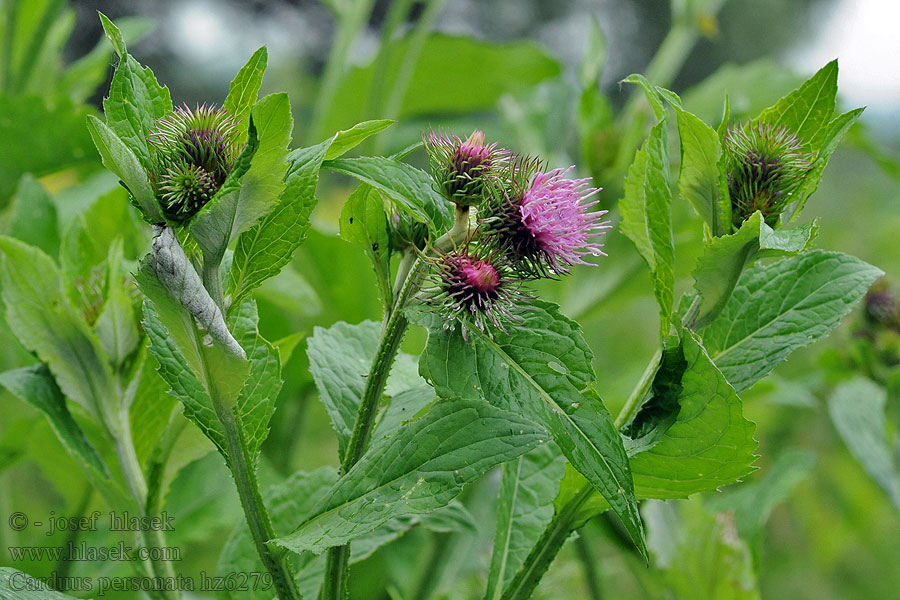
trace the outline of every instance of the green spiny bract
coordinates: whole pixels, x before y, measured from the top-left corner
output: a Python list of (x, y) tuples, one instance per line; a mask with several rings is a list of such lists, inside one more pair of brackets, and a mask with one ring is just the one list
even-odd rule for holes
[(776, 227), (780, 216), (786, 206), (793, 201), (793, 194), (803, 182), (812, 165), (812, 156), (802, 151), (803, 142), (784, 126), (773, 126), (767, 123), (752, 123), (729, 129), (724, 137), (725, 161), (729, 194), (732, 206), (732, 220), (735, 228), (757, 211), (761, 212), (767, 225)]
[(222, 108), (206, 105), (202, 105), (192, 109), (185, 106), (177, 108), (156, 122), (155, 128), (148, 136), (148, 140), (155, 151), (154, 171), (151, 175), (151, 181), (166, 218), (179, 224), (187, 221), (212, 199), (224, 183), (240, 151), (238, 120)]
[(464, 141), (454, 135), (447, 135), (440, 132), (436, 133), (432, 130), (423, 136), (432, 174), (439, 190), (447, 199), (461, 207), (476, 206), (481, 203), (494, 175), (507, 161), (509, 157), (508, 152), (494, 144), (486, 145), (484, 133), (477, 129)]

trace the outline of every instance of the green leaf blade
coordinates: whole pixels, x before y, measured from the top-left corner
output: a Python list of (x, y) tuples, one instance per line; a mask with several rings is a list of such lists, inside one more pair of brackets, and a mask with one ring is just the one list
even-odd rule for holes
[(546, 439), (546, 432), (514, 414), (497, 409), (482, 401), (462, 400), (444, 400), (436, 403), (428, 413), (404, 427), (394, 436), (378, 440), (355, 466), (333, 486), (327, 497), (317, 508), (316, 513), (292, 533), (274, 541), (277, 545), (295, 552), (309, 550), (318, 553), (329, 547), (345, 543), (380, 526), (393, 518), (430, 512), (447, 504), (458, 494), (464, 484), (476, 479), (493, 466), (514, 458), (533, 448)]

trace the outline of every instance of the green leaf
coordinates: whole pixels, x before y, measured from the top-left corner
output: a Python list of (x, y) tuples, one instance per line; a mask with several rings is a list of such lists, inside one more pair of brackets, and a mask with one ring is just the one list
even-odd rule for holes
[(509, 334), (499, 334), (495, 339), (471, 330), (466, 343), (460, 331), (446, 332), (436, 318), (431, 325), (426, 349), (420, 360), (420, 371), (434, 386), (441, 397), (485, 398), (498, 407), (524, 416), (548, 429), (565, 456), (610, 502), (640, 550), (644, 550), (643, 535), (634, 495), (630, 468), (621, 439), (599, 397), (586, 389), (595, 378), (591, 365), (592, 355), (576, 323), (562, 316), (555, 305), (535, 300)]
[(248, 119), (250, 115), (252, 107), (256, 103), (263, 76), (267, 66), (267, 48), (264, 46), (259, 48), (239, 71), (230, 85), (228, 94), (223, 104), (223, 108), (238, 120), (243, 131), (239, 141), (242, 143), (246, 141), (246, 135), (249, 125)]
[(815, 153), (820, 149), (835, 108), (835, 101), (837, 90), (838, 60), (832, 60), (798, 88), (758, 115), (754, 121), (785, 126), (799, 137), (805, 146)]
[(86, 437), (84, 432), (69, 412), (63, 395), (46, 366), (41, 364), (0, 373), (0, 385), (5, 387), (21, 400), (30, 404), (43, 412), (55, 434), (73, 460), (82, 467), (93, 485), (103, 492), (106, 498), (113, 500), (125, 494), (112, 479), (109, 471), (94, 447)]
[(275, 410), (275, 402), (282, 387), (280, 357), (274, 346), (258, 334), (258, 315), (256, 302), (251, 299), (245, 301), (232, 312), (229, 319), (229, 326), (247, 353), (250, 369), (237, 400), (238, 413), (250, 456), (256, 458), (262, 443), (269, 434), (269, 422)]
[(135, 202), (141, 209), (146, 220), (151, 223), (165, 223), (159, 204), (151, 187), (146, 173), (133, 151), (105, 124), (93, 115), (89, 115), (87, 121), (87, 127), (105, 166), (119, 177), (133, 197)]
[(887, 397), (885, 390), (868, 379), (858, 378), (839, 385), (828, 399), (828, 409), (833, 423), (852, 454), (866, 471), (884, 490), (895, 507), (900, 511), (900, 459), (896, 453), (897, 443), (896, 434), (890, 435), (886, 424), (885, 409)]
[(731, 205), (725, 177), (720, 165), (722, 149), (718, 134), (692, 113), (682, 110), (676, 110), (681, 152), (681, 166), (678, 184), (678, 188), (682, 196), (688, 200), (706, 224), (714, 237), (721, 236), (731, 230)]
[(656, 298), (660, 306), (661, 322), (661, 335), (666, 335), (672, 312), (674, 279), (674, 246), (671, 219), (671, 204), (672, 196), (668, 181), (668, 157), (666, 124), (663, 120), (655, 126), (635, 157), (625, 182), (625, 197), (618, 203), (622, 214), (621, 230), (634, 243), (650, 269)]
[(129, 413), (134, 449), (140, 463), (145, 464), (172, 420), (177, 401), (172, 395), (168, 394), (168, 385), (158, 372), (159, 365), (151, 353), (145, 349), (136, 358), (137, 363), (128, 386), (130, 405)]
[(554, 444), (546, 443), (530, 452), (502, 465), (500, 488), (497, 510), (497, 525), (485, 600), (499, 600), (506, 586), (524, 562), (526, 557), (552, 519), (554, 513), (553, 500), (559, 489), (560, 482), (565, 472), (565, 461)]
[(50, 256), (57, 256), (59, 249), (60, 239), (58, 227), (57, 210), (46, 190), (32, 175), (26, 174), (21, 180), (11, 207), (11, 213), (9, 225), (9, 232), (11, 236), (39, 248)]
[(153, 129), (156, 121), (172, 110), (172, 103), (168, 87), (160, 86), (151, 70), (140, 65), (127, 51), (120, 32), (112, 22), (101, 13), (100, 18), (107, 36), (113, 45), (120, 58), (111, 83), (108, 97), (102, 101), (107, 125), (126, 146), (134, 153), (141, 165), (148, 169), (152, 167), (151, 154), (147, 136)]
[[(199, 211), (190, 224), (191, 233), (206, 255), (220, 258), (227, 247), (237, 236), (250, 228), (275, 207), (285, 187), (285, 177), (288, 171), (287, 148), (290, 141), (293, 122), (287, 94), (280, 93), (266, 96), (253, 107), (250, 120), (255, 127), (258, 146), (250, 159), (249, 169), (240, 176), (237, 165), (221, 189), (212, 200)], [(254, 137), (252, 125), (248, 149)]]
[(816, 250), (768, 264), (755, 265), (744, 272), (720, 315), (702, 332), (704, 343), (712, 360), (738, 392), (746, 390), (784, 360), (793, 350), (825, 337), (863, 296), (873, 281), (882, 275), (882, 271), (858, 259), (843, 254)]
[(774, 230), (765, 223), (761, 213), (757, 211), (741, 224), (740, 230), (732, 234), (714, 238), (705, 243), (704, 249), (692, 274), (695, 282), (694, 287), (701, 299), (693, 327), (699, 329), (709, 324), (724, 307), (746, 266), (758, 258), (789, 255), (807, 250), (817, 231), (817, 225), (815, 221), (796, 228)]
[(66, 397), (79, 403), (88, 412), (103, 422), (113, 414), (118, 398), (106, 355), (97, 339), (79, 314), (72, 308), (64, 294), (60, 274), (52, 259), (38, 249), (12, 238), (0, 236), (0, 287), (6, 310), (6, 320), (15, 335), (26, 348), (36, 353), (41, 360), (46, 363)]
[(77, 600), (75, 597), (55, 591), (40, 581), (23, 572), (7, 567), (0, 567), (0, 597), (21, 600)]
[(383, 305), (389, 307), (392, 297), (390, 278), (390, 241), (387, 218), (381, 194), (366, 184), (361, 184), (346, 200), (340, 216), (340, 236), (347, 241), (361, 246), (373, 264)]
[(189, 361), (201, 364), (202, 359), (198, 350), (191, 353), (183, 353), (182, 348), (192, 346), (194, 336), (190, 317), (169, 303), (161, 304), (166, 314), (164, 323), (156, 304), (147, 299), (144, 303), (143, 310), (144, 314), (143, 325), (150, 341), (150, 351), (159, 364), (158, 373), (170, 386), (170, 393), (184, 405), (184, 415), (198, 426), (205, 436), (213, 442), (221, 454), (227, 457), (227, 451), (224, 432), (205, 387), (206, 383), (196, 373)]
[(659, 441), (649, 449), (632, 456), (631, 463), (636, 495), (641, 498), (682, 498), (701, 491), (712, 491), (737, 481), (752, 472), (757, 444), (753, 437), (755, 426), (743, 417), (741, 402), (734, 390), (710, 359), (695, 334), (687, 331), (683, 339), (683, 351), (686, 364), (680, 383), (681, 388), (677, 397), (679, 411), (674, 423), (666, 429)]
[(94, 331), (111, 363), (114, 371), (119, 369), (125, 361), (138, 347), (141, 340), (137, 327), (137, 319), (131, 300), (125, 290), (125, 280), (122, 272), (123, 250), (122, 238), (118, 238), (110, 247), (107, 262), (107, 281), (104, 295), (105, 299), (94, 327)]
[(461, 491), (463, 485), (476, 479), (498, 464), (513, 459), (538, 445), (547, 436), (543, 430), (514, 414), (494, 408), (485, 402), (459, 399), (439, 401), (423, 416), (404, 427), (396, 435), (375, 441), (370, 449), (356, 465), (332, 487), (325, 499), (318, 504), (314, 515), (308, 518), (292, 533), (273, 542), (296, 553), (307, 549), (318, 553), (329, 547), (345, 543), (374, 529), (394, 518), (406, 515), (427, 513), (444, 506)]
[(426, 223), (431, 231), (435, 233), (449, 227), (452, 221), (451, 204), (436, 191), (430, 176), (423, 171), (405, 163), (381, 157), (360, 157), (362, 158), (340, 159), (324, 162), (324, 167), (352, 176), (380, 191), (398, 203), (398, 207), (404, 210), (418, 220)]
[(238, 303), (265, 280), (279, 273), (290, 260), (294, 251), (305, 239), (309, 224), (309, 216), (316, 204), (315, 194), (322, 162), (333, 139), (329, 139), (315, 146), (296, 150), (289, 155), (290, 168), (285, 179), (285, 187), (275, 206), (260, 222), (238, 237), (228, 280), (228, 294), (232, 305)]
[(357, 146), (367, 138), (384, 130), (396, 122), (388, 119), (382, 119), (380, 120), (371, 120), (358, 123), (349, 129), (338, 131), (332, 139), (333, 140), (325, 156), (325, 160), (332, 160), (338, 158)]
[(666, 111), (661, 94), (662, 88), (652, 85), (642, 74), (631, 74), (620, 82), (623, 83), (630, 83), (638, 85), (642, 88), (649, 104), (657, 120), (662, 122), (666, 117)]

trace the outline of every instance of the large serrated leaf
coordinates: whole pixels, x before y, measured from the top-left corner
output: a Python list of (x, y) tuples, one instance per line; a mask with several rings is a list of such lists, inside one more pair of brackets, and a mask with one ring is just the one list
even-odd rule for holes
[(290, 534), (275, 540), (275, 544), (296, 552), (308, 550), (318, 553), (329, 547), (343, 544), (373, 530), (394, 518), (430, 512), (444, 506), (461, 491), (463, 485), (475, 480), (495, 465), (515, 458), (533, 448), (547, 438), (545, 431), (516, 415), (496, 408), (481, 400), (440, 400), (423, 416), (407, 425), (394, 435), (374, 442), (368, 452), (331, 489), (312, 515)]
[(277, 274), (289, 262), (294, 251), (305, 239), (309, 224), (309, 217), (316, 203), (315, 191), (318, 183), (320, 166), (333, 139), (329, 139), (317, 145), (292, 151), (287, 159), (291, 165), (285, 179), (285, 187), (273, 209), (257, 224), (239, 236), (236, 244), (228, 281), (228, 293), (232, 305), (238, 302), (267, 279)]
[(9, 234), (13, 237), (32, 245), (36, 246), (52, 257), (56, 256), (59, 250), (60, 238), (58, 224), (57, 210), (45, 188), (31, 174), (26, 174), (20, 181), (12, 204), (9, 225)]
[(638, 547), (643, 551), (643, 535), (634, 495), (630, 468), (621, 439), (599, 397), (585, 390), (594, 379), (590, 352), (576, 323), (562, 316), (555, 305), (536, 300), (508, 335), (500, 333), (494, 338), (472, 331), (466, 343), (460, 331), (446, 332), (439, 321), (431, 324), (427, 348), (420, 361), (420, 370), (442, 397), (485, 398), (495, 405), (522, 415), (548, 428), (557, 444), (568, 459), (612, 505)]
[(843, 254), (816, 250), (767, 264), (758, 264), (744, 271), (730, 298), (716, 319), (702, 331), (703, 342), (712, 360), (738, 392), (746, 390), (787, 358), (790, 352), (826, 336), (863, 296), (871, 284), (882, 275), (882, 271), (856, 258)]
[(789, 130), (798, 136), (807, 148), (814, 152), (818, 151), (824, 139), (825, 132), (834, 112), (837, 88), (838, 65), (837, 60), (832, 60), (798, 88), (780, 100), (773, 106), (763, 111), (754, 121), (786, 126)]
[(715, 490), (722, 486), (738, 481), (752, 471), (757, 444), (753, 437), (755, 425), (743, 417), (741, 402), (734, 390), (712, 362), (695, 334), (687, 331), (683, 341), (685, 366), (677, 399), (679, 410), (674, 422), (651, 448), (633, 456), (631, 462), (636, 494), (641, 498), (682, 498), (697, 492)]
[(120, 58), (110, 86), (109, 95), (103, 102), (104, 112), (108, 126), (136, 156), (145, 168), (152, 168), (151, 153), (147, 137), (154, 127), (156, 121), (173, 109), (168, 87), (160, 86), (151, 70), (140, 65), (127, 51), (124, 41), (118, 29), (106, 16), (100, 13), (100, 18), (105, 31)]

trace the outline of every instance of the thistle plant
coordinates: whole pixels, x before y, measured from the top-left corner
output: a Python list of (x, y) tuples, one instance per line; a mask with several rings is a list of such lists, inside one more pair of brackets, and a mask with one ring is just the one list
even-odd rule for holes
[(734, 227), (739, 228), (741, 223), (757, 211), (762, 213), (765, 223), (771, 227), (776, 227), (783, 211), (793, 200), (793, 193), (801, 186), (813, 164), (813, 155), (803, 151), (804, 143), (785, 126), (751, 122), (747, 125), (729, 128), (724, 137), (725, 165)]
[[(860, 299), (866, 326), (897, 334), (897, 295), (885, 286), (866, 291), (881, 271), (852, 256), (814, 248), (816, 222), (793, 223), (837, 143), (860, 111), (834, 115), (835, 63), (744, 126), (715, 129), (685, 109), (678, 95), (637, 76), (655, 120), (622, 183), (578, 177), (584, 161), (566, 160), (561, 168), (515, 153), (514, 144), (491, 140), (479, 129), (467, 137), (431, 130), (423, 134), (426, 171), (399, 157), (346, 155), (392, 122), (368, 120), (292, 151), (292, 110), (285, 93), (258, 97), (268, 56), (262, 47), (237, 74), (221, 104), (173, 108), (170, 92), (129, 54), (117, 26), (101, 18), (119, 59), (102, 117), (87, 118), (100, 159), (123, 183), (46, 251), (26, 241), (0, 235), (0, 288), (8, 326), (40, 363), (0, 374), (0, 383), (40, 411), (107, 504), (153, 519), (166, 507), (168, 484), (200, 443), (180, 437), (195, 427), (209, 454), (229, 471), (244, 515), (221, 550), (216, 575), (224, 582), (257, 581), (256, 589), (225, 590), (265, 600), (347, 600), (356, 562), (389, 543), (408, 546), (382, 552), (379, 561), (420, 559), (423, 564), (383, 570), (392, 596), (425, 599), (449, 591), (434, 589), (443, 580), (460, 596), (474, 579), (487, 584), (476, 596), (492, 600), (528, 600), (571, 534), (600, 515), (643, 576), (656, 576), (678, 562), (723, 555), (745, 584), (752, 554), (738, 518), (755, 496), (719, 494), (757, 468), (756, 425), (743, 416), (741, 396), (800, 347), (825, 337)], [(562, 313), (593, 311), (604, 291), (578, 285), (592, 265), (596, 281), (646, 290), (656, 301), (649, 363), (625, 370), (639, 375), (614, 418), (600, 395), (616, 369), (599, 378), (593, 369), (610, 355), (595, 356), (579, 323)], [(289, 471), (306, 453), (264, 446), (273, 419), (292, 441), (308, 433), (276, 406), (285, 364), (310, 370), (297, 376), (321, 402), (336, 440), (335, 466)], [(296, 304), (309, 300), (294, 290), (310, 261), (321, 268), (315, 286), (324, 303), (379, 297), (381, 317), (357, 322), (343, 313), (301, 326), (255, 298), (268, 278)], [(340, 217), (341, 246), (319, 230), (302, 260), (290, 261), (306, 237), (321, 172), (342, 174), (328, 192), (333, 199), (348, 191)], [(474, 548), (472, 530), (494, 531), (490, 563), (465, 585), (444, 571), (448, 548)], [(127, 589), (156, 599), (177, 600), (174, 561), (133, 561), (137, 581), (172, 582), (169, 587)], [(377, 285), (373, 294), (359, 288), (348, 258), (370, 261)], [(698, 215), (676, 239), (671, 207), (686, 199)], [(625, 190), (617, 214), (598, 209), (602, 186)], [(471, 502), (486, 502), (477, 515), (496, 514), (496, 527), (472, 523)], [(162, 531), (137, 534), (141, 547), (165, 547)], [(0, 596), (18, 597), (11, 587), (12, 570), (0, 567)], [(87, 239), (110, 247), (101, 259), (79, 262), (90, 249)], [(680, 172), (672, 173), (669, 135), (677, 130)], [(614, 352), (633, 344), (594, 327)], [(295, 327), (275, 344), (259, 333)], [(684, 255), (693, 267), (690, 278), (677, 280)], [(261, 464), (274, 486), (264, 490), (256, 475)], [(424, 336), (402, 344), (410, 328), (421, 328)], [(426, 574), (410, 584), (396, 572)], [(643, 259), (650, 277), (632, 277)], [(304, 344), (307, 360), (287, 361)], [(127, 260), (119, 234), (132, 238)], [(662, 521), (673, 535), (658, 543)], [(615, 220), (624, 236), (607, 237)], [(564, 296), (566, 309), (546, 299)], [(707, 573), (689, 563), (684, 572)], [(360, 182), (351, 193), (347, 176)]]

